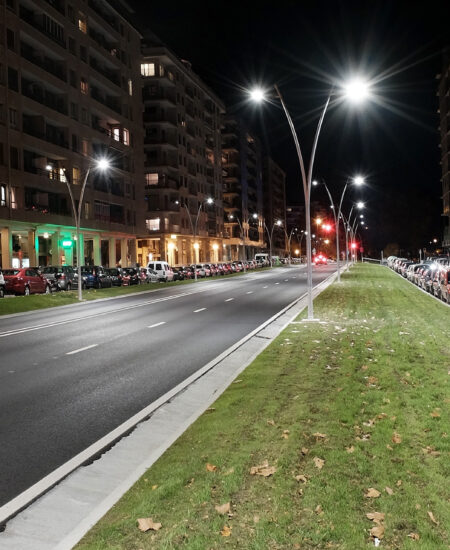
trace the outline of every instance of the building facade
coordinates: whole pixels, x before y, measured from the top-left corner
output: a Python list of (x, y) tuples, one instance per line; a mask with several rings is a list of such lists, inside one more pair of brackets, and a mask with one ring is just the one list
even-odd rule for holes
[[(127, 265), (136, 261), (136, 233), (144, 227), (143, 204), (143, 140), (139, 67), (140, 35), (110, 3), (103, 0), (51, 0), (8, 0), (1, 5), (0, 30), (4, 40), (0, 48), (0, 249), (2, 267), (73, 264), (78, 243), (82, 264)], [(76, 208), (79, 203), (82, 184), (90, 167), (81, 212), (81, 243), (74, 241), (75, 223), (68, 185), (72, 188)], [(95, 159), (107, 157), (112, 166), (102, 174), (95, 169)], [(120, 13), (126, 11), (122, 2)]]
[(224, 229), (223, 220), (220, 128), (224, 105), (192, 70), (188, 62), (180, 59), (155, 38), (143, 41), (141, 64), (141, 77), (143, 85), (144, 116), (145, 186), (145, 208), (146, 230), (138, 238), (138, 261), (143, 264), (152, 259), (165, 259), (172, 265), (222, 261), (223, 257), (223, 243)]
[(222, 126), (222, 159), (223, 181), (224, 219), (225, 234), (227, 239), (226, 248), (226, 260), (251, 259), (264, 245), (262, 172), (261, 145), (256, 136), (251, 133), (240, 119), (231, 115), (227, 115)]
[(287, 248), (286, 223), (286, 202), (285, 185), (286, 177), (285, 173), (272, 158), (267, 156), (263, 160), (263, 183), (264, 205), (264, 217), (266, 228), (266, 234), (271, 236), (273, 255), (285, 256)]
[(446, 252), (450, 252), (450, 48), (444, 52), (443, 72), (438, 77), (439, 81), (438, 90), (439, 105), (440, 127), (440, 144), (442, 175), (442, 190), (443, 210), (442, 214), (444, 222), (444, 229), (442, 245)]

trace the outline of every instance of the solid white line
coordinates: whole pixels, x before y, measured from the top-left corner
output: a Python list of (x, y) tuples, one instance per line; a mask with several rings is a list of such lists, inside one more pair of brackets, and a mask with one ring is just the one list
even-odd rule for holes
[(74, 350), (70, 352), (67, 352), (66, 355), (71, 355), (76, 354), (80, 352), (85, 351), (87, 350), (98, 346), (98, 344), (93, 344), (88, 346)]
[(167, 322), (161, 322), (154, 324), (147, 327), (148, 328), (152, 328), (157, 327), (166, 323)]
[(235, 299), (233, 298), (228, 298), (230, 299), (226, 299), (225, 302), (233, 301)]
[(267, 284), (266, 286), (263, 286), (263, 290), (264, 289), (268, 288)]
[(196, 313), (206, 310), (206, 308), (201, 308), (193, 311), (195, 312), (193, 313)]

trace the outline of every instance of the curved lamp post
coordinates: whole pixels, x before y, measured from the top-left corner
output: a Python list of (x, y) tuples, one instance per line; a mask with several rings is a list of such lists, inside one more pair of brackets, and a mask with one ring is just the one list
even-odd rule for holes
[[(310, 207), (311, 183), (314, 162), (318, 140), (325, 115), (332, 96), (335, 90), (332, 88), (324, 105), (317, 125), (309, 162), (308, 171), (306, 172), (303, 158), (298, 138), (293, 121), (288, 111), (278, 86), (275, 83), (274, 87), (276, 94), (281, 104), (289, 125), (295, 145), (299, 163), (302, 180), (305, 203), (305, 212), (307, 239), (306, 238), (307, 252), (307, 286), (308, 320), (314, 320), (312, 289), (312, 269), (311, 246), (311, 230)], [(355, 79), (344, 86), (344, 96), (354, 102), (359, 103), (369, 94), (369, 85), (361, 79)], [(251, 99), (259, 103), (265, 100), (265, 94), (263, 90), (259, 88), (252, 91), (250, 94)]]
[[(91, 163), (87, 169), (81, 186), (78, 207), (76, 205), (72, 187), (73, 185), (68, 176), (66, 168), (62, 168), (64, 175), (64, 179), (68, 189), (72, 207), (76, 230), (76, 239), (77, 243), (76, 248), (77, 272), (78, 282), (78, 300), (82, 302), (82, 289), (81, 266), (82, 258), (80, 238), (80, 234), (81, 216), (84, 193), (90, 172), (95, 169), (102, 171), (108, 170), (110, 166), (110, 161), (106, 158), (101, 158)], [(50, 163), (46, 167), (46, 171), (52, 171), (53, 167)]]
[(269, 248), (270, 260), (270, 264), (271, 268), (273, 266), (272, 257), (272, 242), (273, 232), (275, 227), (281, 227), (282, 223), (281, 220), (277, 220), (273, 225), (270, 232), (265, 222), (265, 220), (263, 223), (267, 233), (269, 240)]
[[(244, 273), (246, 272), (246, 265), (247, 259), (246, 248), (245, 227), (244, 228), (245, 223), (245, 219), (244, 222), (244, 226), (236, 215), (235, 217), (233, 213), (228, 216), (228, 219), (232, 221), (236, 221), (238, 223), (241, 233), (242, 236), (243, 252), (244, 257), (243, 261)], [(253, 212), (252, 217), (254, 219), (258, 219), (258, 214)], [(246, 222), (247, 220), (247, 225), (249, 225), (249, 217), (247, 217)]]
[(197, 255), (198, 257), (198, 250), (199, 246), (196, 241), (198, 222), (201, 210), (204, 204), (213, 204), (214, 202), (213, 198), (209, 198), (204, 201), (200, 202), (195, 219), (195, 223), (193, 222), (191, 214), (188, 207), (186, 203), (182, 204), (186, 209), (191, 226), (194, 241), (193, 246), (195, 251), (194, 266), (194, 276), (196, 282), (197, 280), (197, 270), (196, 266), (198, 262)]

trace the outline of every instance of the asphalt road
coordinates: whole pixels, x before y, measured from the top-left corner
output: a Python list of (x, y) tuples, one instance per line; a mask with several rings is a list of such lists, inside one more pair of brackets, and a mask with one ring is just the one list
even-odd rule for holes
[[(154, 292), (99, 302), (89, 302), (78, 305), (0, 319), (0, 507), (161, 396), (261, 324), (306, 291), (306, 272), (303, 266), (247, 274), (240, 277), (215, 279), (204, 283), (164, 288)], [(313, 281), (316, 285), (334, 271), (335, 265), (314, 267)]]

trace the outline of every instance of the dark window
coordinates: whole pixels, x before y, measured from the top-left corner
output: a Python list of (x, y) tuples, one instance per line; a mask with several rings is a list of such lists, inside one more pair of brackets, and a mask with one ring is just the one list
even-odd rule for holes
[(18, 71), (10, 67), (8, 67), (8, 85), (9, 89), (19, 92), (18, 77)]
[(11, 168), (15, 169), (19, 169), (19, 150), (15, 147), (10, 146), (10, 162)]
[(82, 61), (87, 62), (87, 48), (83, 46), (80, 46), (80, 57)]
[(71, 37), (69, 37), (68, 42), (68, 47), (71, 54), (76, 55), (76, 44), (75, 40)]
[(72, 151), (77, 152), (78, 152), (78, 136), (74, 134), (72, 134)]
[(15, 51), (15, 32), (8, 28), (7, 31), (7, 46), (10, 50)]
[(78, 120), (78, 105), (75, 103), (71, 102), (70, 105), (70, 115), (72, 119), (77, 120)]
[(69, 73), (69, 81), (71, 86), (76, 88), (77, 87), (76, 80), (76, 73), (72, 70), (70, 70)]

